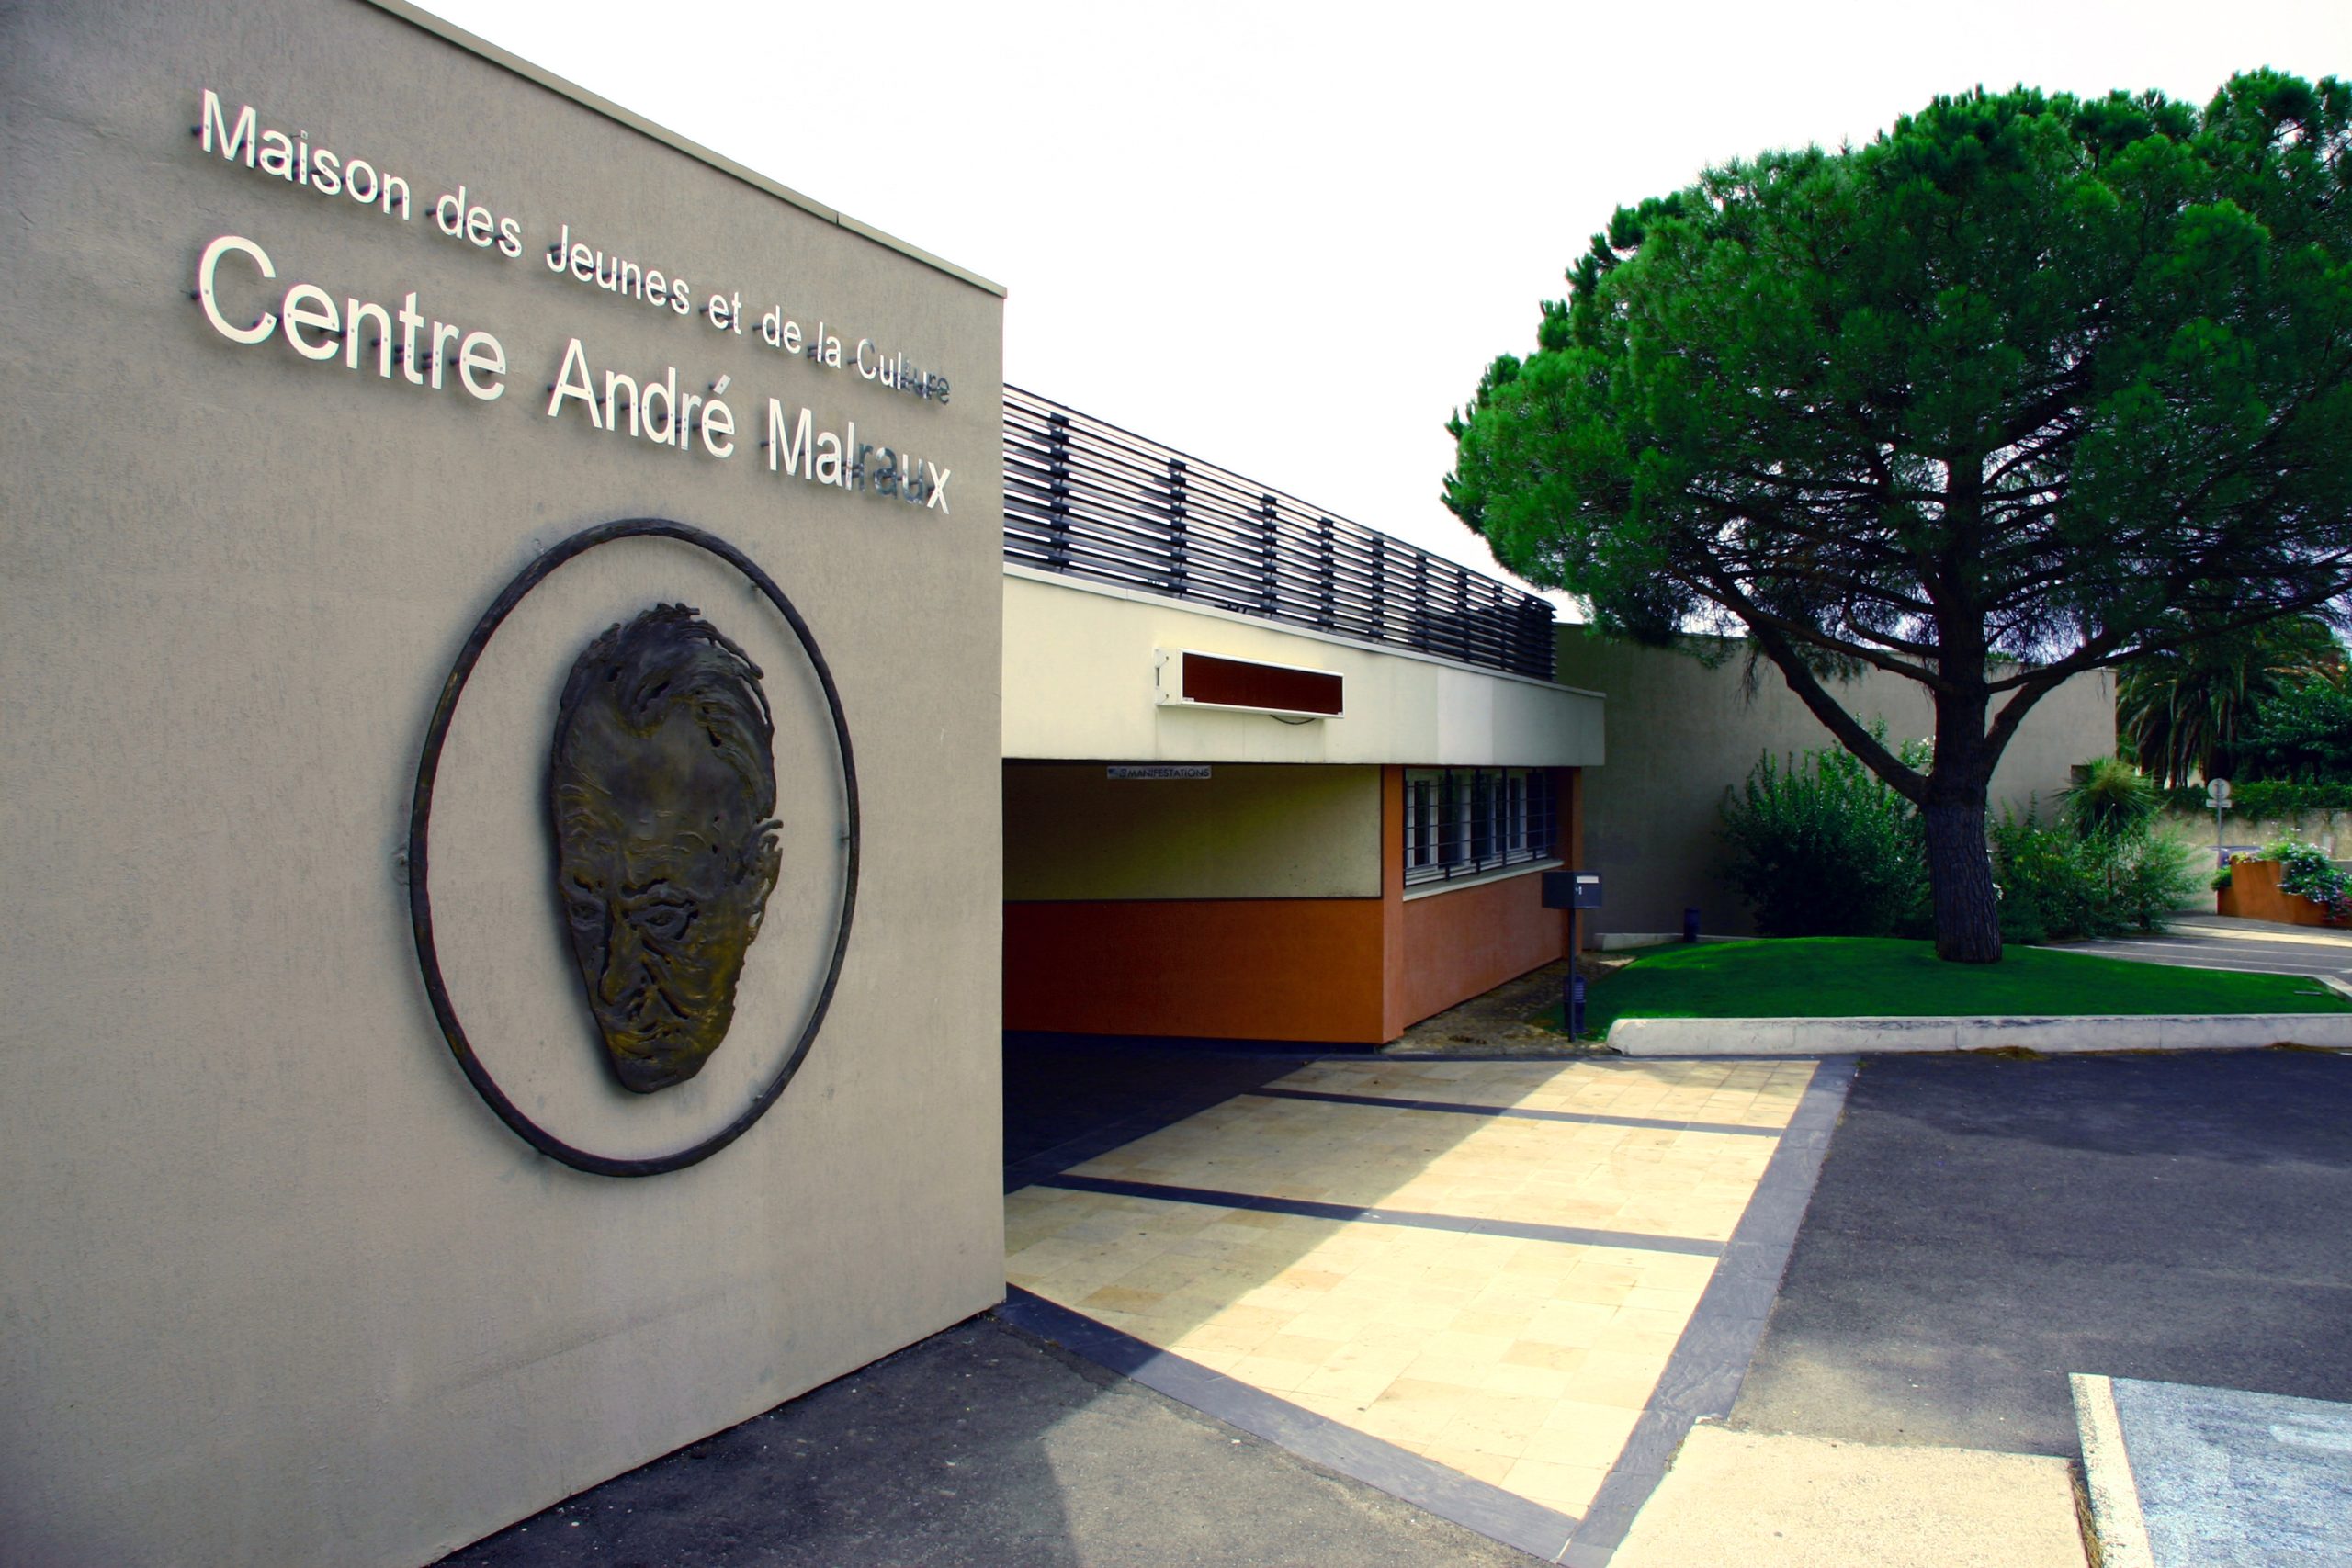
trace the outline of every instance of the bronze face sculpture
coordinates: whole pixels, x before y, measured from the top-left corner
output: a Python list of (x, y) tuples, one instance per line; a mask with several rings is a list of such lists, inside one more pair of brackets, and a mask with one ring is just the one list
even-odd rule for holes
[(644, 1094), (692, 1078), (725, 1038), (733, 1016), (737, 984), (779, 872), (772, 716), (755, 664), (688, 606), (664, 604), (605, 631), (579, 657), (564, 682), (548, 777), (556, 874), (568, 936), (608, 1059), (624, 1088)]

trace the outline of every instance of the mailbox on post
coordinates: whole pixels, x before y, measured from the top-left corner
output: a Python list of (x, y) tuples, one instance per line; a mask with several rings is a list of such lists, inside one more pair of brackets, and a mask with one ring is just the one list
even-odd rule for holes
[(1600, 874), (1594, 872), (1562, 870), (1543, 873), (1543, 900), (1544, 908), (1568, 910), (1595, 909), (1602, 908), (1602, 886)]
[(1570, 968), (1563, 991), (1563, 1023), (1571, 1041), (1582, 1033), (1586, 986), (1580, 971), (1577, 911), (1602, 908), (1602, 882), (1600, 873), (1574, 870), (1559, 870), (1542, 873), (1543, 901), (1544, 908), (1567, 910), (1569, 917), (1568, 939)]

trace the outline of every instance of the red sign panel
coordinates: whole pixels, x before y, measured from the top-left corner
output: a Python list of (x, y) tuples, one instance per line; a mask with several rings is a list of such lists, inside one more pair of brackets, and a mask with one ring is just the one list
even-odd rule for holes
[(1182, 653), (1182, 696), (1185, 702), (1242, 708), (1336, 716), (1343, 713), (1343, 678), (1340, 673), (1252, 662), (1187, 650)]

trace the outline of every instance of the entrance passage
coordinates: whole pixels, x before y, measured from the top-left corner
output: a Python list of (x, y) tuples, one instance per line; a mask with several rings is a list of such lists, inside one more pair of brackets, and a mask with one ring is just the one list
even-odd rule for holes
[[(1818, 1069), (1814, 1062), (1413, 1061), (1137, 1053), (1132, 1077), (1119, 1064), (1125, 1046), (1099, 1045), (1100, 1119), (1008, 1169), (1007, 1280), (1035, 1299), (1073, 1348), (1124, 1343), (1158, 1370), (1192, 1369), (1200, 1386), (1259, 1400), (1277, 1427), (1341, 1429), (1372, 1464), (1426, 1471), (1448, 1517), (1552, 1556), (1591, 1507), (1647, 1409)], [(1052, 1135), (1014, 1097), (1053, 1077), (1054, 1066), (1008, 1046), (1008, 1121)], [(1167, 1067), (1172, 1099), (1148, 1107), (1148, 1081)], [(1351, 1471), (1418, 1501), (1411, 1486)]]

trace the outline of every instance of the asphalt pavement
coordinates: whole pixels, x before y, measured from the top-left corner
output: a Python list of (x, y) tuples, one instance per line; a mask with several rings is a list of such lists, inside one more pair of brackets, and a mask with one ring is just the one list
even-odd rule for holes
[(443, 1568), (1160, 1568), (1171, 1564), (1508, 1568), (1532, 1559), (1365, 1484), (1334, 1474), (984, 1315), (751, 1420), (597, 1487), (445, 1559)]
[(2294, 1050), (2028, 1060), (1982, 1054), (1863, 1059), (1761, 1343), (1731, 1418), (1734, 1426), (1878, 1444), (1931, 1444), (2070, 1457), (2078, 1447), (2067, 1373), (2083, 1372), (2328, 1400), (2352, 1401), (2352, 1056)]
[(2334, 978), (2352, 983), (2352, 932), (2201, 914), (2175, 919), (2169, 931), (2059, 944), (2064, 950), (2172, 965)]

